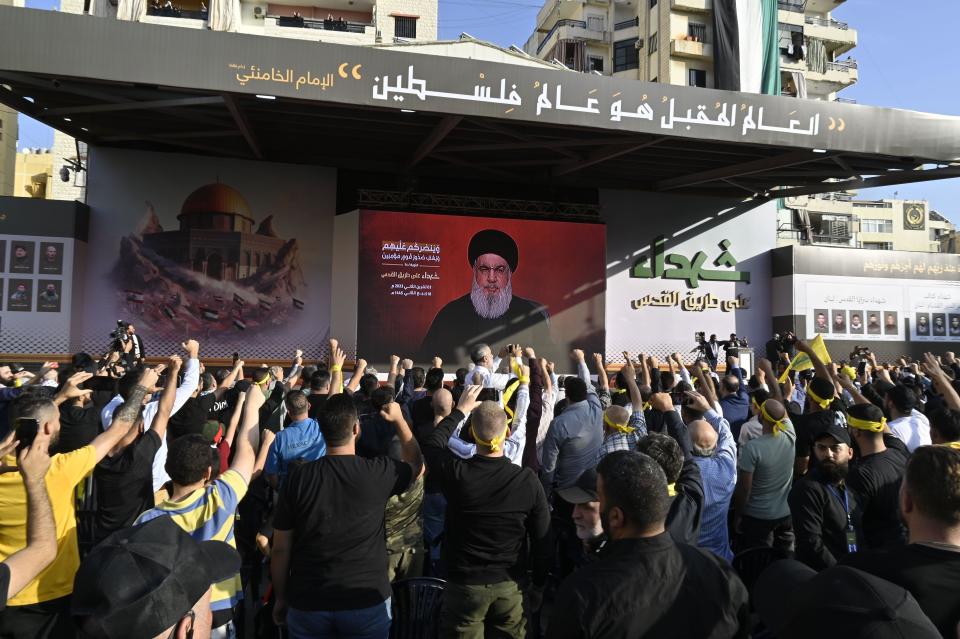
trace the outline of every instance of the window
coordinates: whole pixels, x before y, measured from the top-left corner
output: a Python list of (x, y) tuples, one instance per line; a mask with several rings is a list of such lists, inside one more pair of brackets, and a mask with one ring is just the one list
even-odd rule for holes
[(658, 48), (658, 33), (652, 33), (649, 38), (649, 54), (657, 53)]
[(414, 39), (416, 38), (416, 27), (417, 19), (413, 17), (408, 17), (394, 16), (394, 37)]
[(600, 56), (588, 56), (588, 72), (596, 71), (602, 73), (604, 69), (604, 58)]
[(861, 219), (861, 232), (870, 233), (893, 233), (893, 224), (892, 220), (876, 219)]
[(688, 86), (702, 87), (704, 88), (707, 86), (706, 81), (706, 71), (698, 69), (688, 69)]
[(688, 25), (688, 35), (699, 42), (706, 42), (706, 24), (691, 22)]
[(634, 38), (614, 43), (614, 72), (617, 72), (626, 70), (639, 68), (639, 52), (636, 46), (638, 39)]
[(883, 250), (893, 250), (893, 242), (862, 242), (862, 248), (866, 249)]

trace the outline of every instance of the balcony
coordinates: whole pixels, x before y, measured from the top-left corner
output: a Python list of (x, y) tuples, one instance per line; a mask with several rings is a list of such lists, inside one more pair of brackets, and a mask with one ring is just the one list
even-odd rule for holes
[(855, 47), (857, 43), (857, 32), (849, 27), (847, 23), (831, 19), (812, 16), (804, 16), (804, 36), (823, 41), (826, 49), (834, 55), (840, 55)]
[(824, 13), (835, 10), (842, 4), (844, 0), (806, 0), (805, 4), (807, 12), (814, 13)]
[(671, 0), (671, 9), (678, 11), (702, 13), (708, 13), (712, 11), (712, 0)]
[(208, 18), (208, 11), (204, 9), (196, 10), (183, 9), (169, 3), (165, 6), (155, 5), (147, 7), (147, 15), (156, 17), (201, 20), (206, 21)]
[(639, 17), (635, 17), (631, 19), (618, 22), (614, 24), (614, 41), (618, 41), (628, 39), (639, 38), (640, 34), (639, 29)]
[(683, 58), (702, 60), (712, 59), (713, 55), (711, 44), (700, 41), (696, 41), (689, 39), (673, 39), (670, 45), (670, 52), (671, 56)]
[(828, 95), (857, 82), (858, 78), (857, 62), (853, 59), (835, 62), (826, 62), (823, 72), (808, 69), (805, 74), (808, 87), (808, 94), (813, 96)]
[(803, 14), (805, 12), (806, 2), (803, 0), (779, 0), (778, 5), (778, 10)]
[(310, 19), (297, 16), (268, 16), (276, 19), (276, 25), (280, 27), (314, 29), (318, 30), (344, 32), (342, 33), (358, 33), (363, 34), (368, 27), (372, 27), (374, 25), (338, 20), (326, 20)]
[(557, 21), (540, 42), (535, 49), (535, 55), (539, 55), (545, 50), (549, 51), (550, 47), (559, 40), (607, 41), (606, 32), (589, 27), (585, 20), (562, 19)]

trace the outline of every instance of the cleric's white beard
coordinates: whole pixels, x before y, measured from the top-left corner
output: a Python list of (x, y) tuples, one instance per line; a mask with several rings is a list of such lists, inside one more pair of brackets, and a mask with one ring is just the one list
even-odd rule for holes
[(506, 313), (509, 308), (512, 298), (512, 284), (508, 281), (505, 287), (498, 292), (493, 294), (488, 294), (474, 279), (471, 294), (471, 300), (476, 311), (479, 316), (486, 319), (495, 319), (500, 317)]

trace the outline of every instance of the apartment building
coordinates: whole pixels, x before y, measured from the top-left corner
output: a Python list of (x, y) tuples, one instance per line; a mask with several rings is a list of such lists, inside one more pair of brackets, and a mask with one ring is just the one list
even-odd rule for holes
[(53, 175), (53, 156), (50, 149), (36, 148), (27, 148), (16, 154), (16, 165), (13, 195), (20, 197), (26, 197), (40, 199), (52, 199)]
[(930, 209), (928, 202), (921, 200), (902, 200), (898, 199), (868, 200), (856, 199), (853, 194), (841, 192), (808, 197), (784, 198), (779, 213), (777, 246), (794, 244), (843, 246), (853, 248), (931, 252), (951, 252), (948, 238), (955, 236), (956, 227), (938, 213)]
[[(527, 54), (546, 60), (557, 60), (573, 70), (670, 84), (713, 87), (713, 0), (547, 0), (537, 15), (536, 29), (523, 47)], [(844, 0), (780, 0), (778, 14), (781, 61), (781, 82), (784, 94), (807, 98), (834, 100), (839, 91), (857, 81), (857, 62), (841, 58), (856, 45), (857, 33), (846, 24), (833, 19), (830, 12)]]

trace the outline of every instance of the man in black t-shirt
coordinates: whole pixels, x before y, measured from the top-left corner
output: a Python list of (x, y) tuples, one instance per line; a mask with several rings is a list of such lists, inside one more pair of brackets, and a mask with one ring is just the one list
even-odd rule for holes
[(420, 450), (396, 402), (384, 405), (379, 414), (395, 427), (402, 462), (385, 456), (370, 459), (356, 456), (356, 442), (361, 430), (356, 408), (350, 395), (340, 394), (329, 397), (320, 420), (321, 432), (328, 446), (325, 457), (293, 468), (282, 487), (275, 514), (271, 570), (276, 600), (273, 616), (276, 623), (288, 626), (291, 636), (343, 636), (388, 637), (390, 626), (390, 586), (387, 576), (388, 563), (385, 536), (384, 510), (390, 496), (402, 494), (414, 479), (424, 473)]
[(318, 421), (331, 391), (331, 380), (332, 376), (330, 370), (318, 370), (312, 374), (309, 380), (310, 393), (306, 396), (310, 407), (307, 416)]
[(848, 557), (845, 563), (908, 589), (945, 638), (955, 639), (960, 618), (960, 536), (960, 450), (949, 445), (921, 446), (912, 455), (907, 465), (900, 499), (901, 513), (909, 531), (909, 545), (880, 552), (860, 553)]
[(107, 454), (94, 470), (94, 479), (98, 505), (94, 525), (94, 539), (97, 544), (118, 529), (132, 525), (137, 516), (154, 506), (154, 493), (152, 487), (152, 463), (166, 433), (176, 393), (178, 374), (182, 365), (180, 356), (172, 356), (167, 363), (167, 381), (160, 398), (157, 412), (148, 431), (140, 433), (140, 429), (134, 429)]
[(901, 522), (899, 510), (899, 493), (909, 454), (904, 444), (894, 436), (883, 433), (884, 420), (882, 411), (864, 398), (853, 395), (858, 402), (848, 409), (848, 425), (859, 454), (851, 464), (847, 483), (856, 493), (861, 502), (863, 510), (862, 549), (867, 550), (902, 546), (906, 541), (906, 532)]

